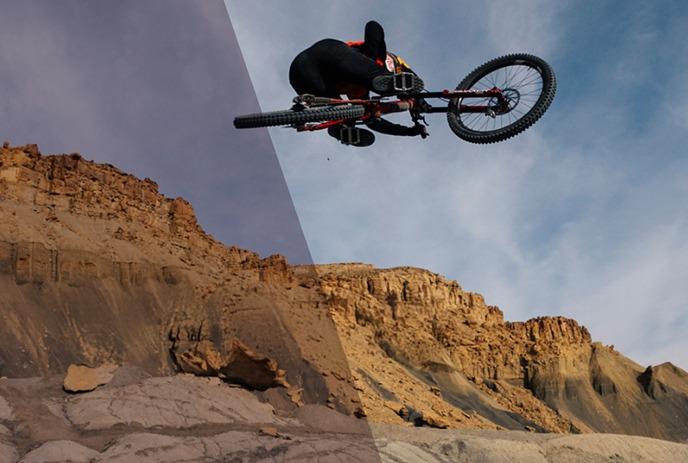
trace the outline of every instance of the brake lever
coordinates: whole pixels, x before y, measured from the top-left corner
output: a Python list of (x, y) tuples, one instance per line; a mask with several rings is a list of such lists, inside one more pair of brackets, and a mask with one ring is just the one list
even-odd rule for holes
[(415, 109), (411, 111), (411, 114), (412, 120), (415, 124), (420, 125), (419, 122), (421, 120), (424, 126), (428, 126), (430, 125), (426, 120), (424, 115), (423, 114), (422, 116), (420, 111), (416, 109)]
[(430, 125), (426, 120), (424, 115), (421, 113), (429, 112), (432, 107), (429, 103), (422, 98), (415, 98), (416, 106), (412, 112), (412, 120), (416, 123), (420, 120), (426, 126)]

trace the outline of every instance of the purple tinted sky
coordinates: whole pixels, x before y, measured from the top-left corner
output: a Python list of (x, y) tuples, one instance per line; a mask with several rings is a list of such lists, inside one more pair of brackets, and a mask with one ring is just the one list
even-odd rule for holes
[(279, 252), (294, 262), (310, 262), (310, 255), (268, 133), (264, 130), (238, 131), (231, 126), (234, 115), (258, 111), (258, 104), (222, 0), (122, 0), (115, 2), (76, 0), (0, 0), (2, 15), (0, 41), (0, 137), (15, 144), (37, 143), (44, 153), (79, 152), (88, 159), (111, 163), (140, 177), (149, 177), (157, 181), (163, 194), (184, 197), (193, 203), (202, 226), (221, 241), (254, 250), (264, 255)]

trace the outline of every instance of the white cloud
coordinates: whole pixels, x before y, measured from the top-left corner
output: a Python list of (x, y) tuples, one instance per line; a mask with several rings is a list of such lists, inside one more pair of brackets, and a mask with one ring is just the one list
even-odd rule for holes
[(527, 52), (546, 56), (557, 47), (559, 40), (559, 27), (557, 15), (566, 7), (569, 1), (531, 0), (523, 1), (492, 1), (487, 3), (487, 33), (494, 47), (501, 52)]

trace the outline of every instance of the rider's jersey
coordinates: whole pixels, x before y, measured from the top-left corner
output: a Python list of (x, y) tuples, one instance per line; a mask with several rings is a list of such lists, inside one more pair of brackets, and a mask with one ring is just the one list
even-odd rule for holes
[[(390, 52), (386, 52), (386, 57), (384, 61), (380, 58), (376, 58), (375, 62), (379, 65), (386, 68), (390, 72), (396, 73), (405, 72), (413, 72), (410, 67), (404, 59)], [(350, 41), (345, 43), (350, 47), (355, 48), (359, 48), (366, 42), (362, 41)]]
[[(404, 59), (390, 52), (386, 52), (385, 59), (378, 58), (374, 61), (380, 66), (383, 67), (388, 71), (393, 73), (408, 72), (414, 73)], [(351, 98), (365, 98), (369, 91), (364, 87), (355, 84), (340, 82), (336, 85), (342, 94), (347, 94)], [(364, 45), (365, 41), (350, 41), (346, 43), (348, 46), (359, 50)]]
[[(382, 26), (378, 23), (374, 21), (370, 21), (366, 24), (365, 31), (365, 40), (356, 42), (346, 42), (347, 45), (355, 49), (374, 61), (388, 72), (396, 73), (405, 72), (413, 72), (405, 61), (396, 55), (387, 51), (384, 39), (384, 32)], [(365, 122), (368, 127), (381, 133), (393, 135), (418, 135), (418, 131), (413, 127), (408, 127), (390, 122), (382, 118), (375, 118)], [(339, 89), (351, 98), (367, 98), (368, 92), (368, 88), (358, 85), (353, 85), (349, 83), (340, 83)]]

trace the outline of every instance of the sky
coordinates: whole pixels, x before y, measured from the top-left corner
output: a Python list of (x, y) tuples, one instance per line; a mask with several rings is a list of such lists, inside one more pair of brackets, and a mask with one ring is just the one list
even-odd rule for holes
[(187, 198), (194, 207), (200, 224), (220, 241), (259, 252), (263, 256), (280, 251), (294, 261), (310, 262), (310, 255), (268, 132), (264, 129), (247, 132), (234, 131), (232, 121), (236, 112), (251, 113), (259, 109), (223, 0), (126, 0), (99, 2), (88, 0), (0, 0), (1, 21), (0, 41), (0, 138), (16, 145), (36, 143), (44, 153), (81, 153), (86, 159), (110, 163), (141, 178), (155, 179), (164, 195)]
[(224, 0), (262, 110), (288, 109), (293, 93), (286, 76), (293, 56), (321, 38), (361, 40), (365, 21), (376, 18), (385, 28), (388, 48), (405, 58), (431, 89), (452, 88), (475, 67), (492, 58), (511, 52), (528, 52), (542, 57), (555, 68), (559, 88), (552, 107), (534, 127), (511, 140), (488, 146), (472, 145), (455, 137), (440, 114), (429, 118), (431, 135), (427, 140), (379, 136), (372, 147), (361, 149), (342, 146), (322, 133), (298, 134), (282, 127), (269, 131), (314, 262), (368, 262), (383, 267), (410, 265), (426, 268), (457, 280), (464, 289), (484, 294), (488, 303), (500, 306), (508, 320), (522, 320), (541, 315), (565, 315), (588, 326), (594, 339), (609, 344), (645, 366), (670, 361), (688, 370), (688, 309), (686, 301), (688, 277), (688, 87), (684, 86), (688, 68), (688, 3), (668, 0), (655, 2), (519, 0), (515, 1), (333, 2), (258, 0)]

